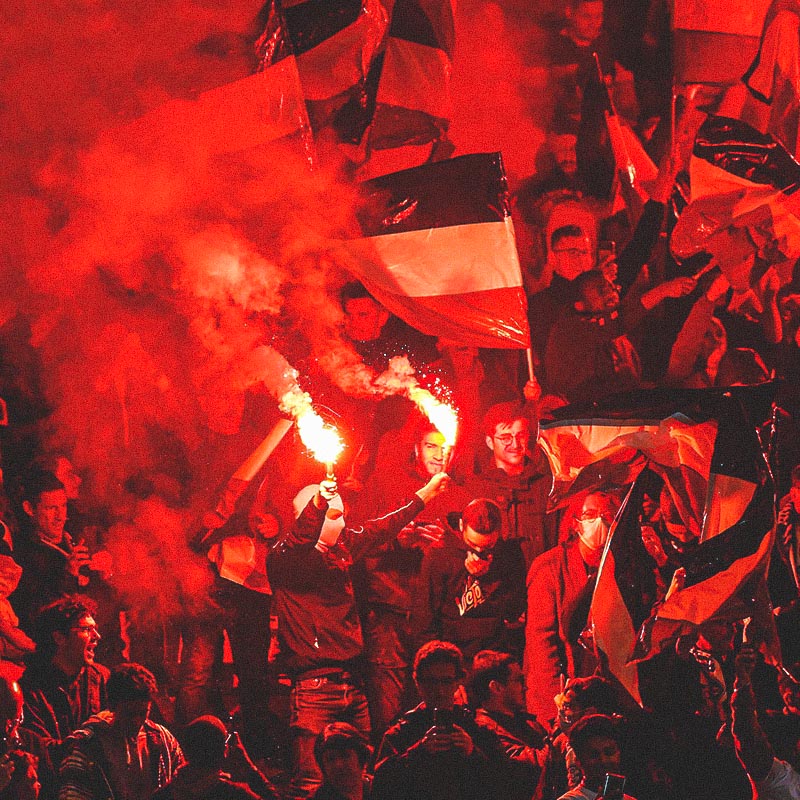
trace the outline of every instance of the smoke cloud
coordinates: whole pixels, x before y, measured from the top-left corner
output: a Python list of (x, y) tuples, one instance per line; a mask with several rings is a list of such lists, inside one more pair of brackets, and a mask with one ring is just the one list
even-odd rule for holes
[[(356, 198), (353, 187), (339, 180), (335, 165), (310, 170), (306, 151), (293, 139), (239, 150), (227, 148), (219, 130), (193, 122), (191, 108), (203, 92), (237, 83), (253, 73), (261, 4), (239, 0), (224, 4), (188, 1), (123, 3), (113, 0), (58, 0), (45, 4), (22, 0), (8, 6), (2, 35), (0, 232), (4, 254), (0, 326), (26, 335), (6, 336), (5, 364), (22, 365), (37, 353), (42, 405), (49, 409), (46, 445), (67, 452), (84, 476), (85, 501), (106, 503), (113, 514), (106, 544), (118, 562), (114, 571), (123, 595), (133, 604), (147, 603), (146, 593), (161, 590), (163, 606), (183, 607), (165, 588), (164, 573), (181, 575), (180, 596), (205, 592), (207, 572), (187, 568), (187, 530), (274, 419), (246, 418), (248, 393), (266, 388), (277, 398), (285, 384), (284, 359), (270, 356), (270, 347), (293, 363), (314, 363), (350, 395), (374, 393), (374, 375), (336, 334), (342, 313), (332, 297), (345, 276), (326, 245), (348, 225)], [(472, 2), (461, 9), (454, 89), (454, 138), (460, 152), (503, 149), (512, 173), (529, 174), (541, 134), (529, 102), (533, 76), (515, 49), (519, 35), (501, 5)], [(133, 502), (125, 487), (132, 475), (148, 481), (158, 496)]]

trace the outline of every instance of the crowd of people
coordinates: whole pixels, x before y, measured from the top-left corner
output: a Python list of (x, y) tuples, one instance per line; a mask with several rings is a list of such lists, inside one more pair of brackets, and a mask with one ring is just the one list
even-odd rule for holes
[[(107, 541), (108, 509), (90, 508), (69, 453), (48, 450), (46, 432), (25, 431), (26, 448), (15, 449), (13, 415), (2, 438), (4, 477), (0, 525), (0, 628), (1, 800), (234, 800), (314, 797), (323, 800), (559, 800), (683, 800), (723, 798), (800, 798), (800, 676), (799, 595), (800, 473), (796, 423), (800, 410), (800, 269), (786, 268), (773, 248), (753, 246), (741, 254), (759, 280), (748, 292), (732, 286), (712, 247), (679, 264), (664, 247), (685, 176), (685, 155), (663, 130), (689, 130), (703, 116), (687, 97), (683, 116), (671, 125), (671, 88), (657, 67), (669, 49), (667, 4), (652, 0), (630, 17), (629, 3), (569, 0), (559, 14), (543, 14), (552, 112), (542, 169), (513, 193), (531, 337), (530, 359), (518, 350), (484, 350), (420, 333), (392, 315), (357, 281), (340, 281), (341, 340), (378, 374), (395, 355), (407, 356), (421, 385), (456, 407), (460, 431), (454, 444), (405, 397), (348, 396), (312, 363), (301, 364), (311, 392), (333, 410), (348, 445), (333, 474), (305, 486), (306, 470), (287, 466), (255, 481), (261, 466), (218, 487), (217, 502), (186, 532), (182, 558), (208, 580), (167, 619), (155, 608), (134, 608), (118, 582)], [(538, 437), (540, 422), (563, 406), (596, 402), (624, 392), (652, 387), (708, 389), (770, 384), (770, 418), (755, 419), (778, 489), (770, 592), (786, 666), (777, 671), (747, 639), (747, 622), (713, 619), (640, 666), (641, 704), (628, 694), (593, 644), (590, 608), (601, 560), (626, 487), (605, 483), (576, 494), (555, 510), (549, 505), (554, 473)], [(640, 514), (642, 590), (650, 607), (680, 588), (680, 574), (701, 537), (654, 473)], [(646, 201), (619, 212), (612, 166), (590, 145), (592, 92), (609, 91), (617, 115), (660, 167), (651, 176)], [(158, 490), (134, 475), (124, 491), (140, 498)]]

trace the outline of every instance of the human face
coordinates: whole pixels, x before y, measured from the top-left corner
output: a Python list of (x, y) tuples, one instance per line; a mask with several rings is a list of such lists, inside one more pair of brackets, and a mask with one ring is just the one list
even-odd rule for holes
[(524, 685), (525, 686), (523, 673), (519, 665), (515, 663), (510, 663), (510, 675), (503, 688), (504, 689), (503, 696), (504, 704), (509, 711), (520, 711), (525, 709)]
[(581, 236), (566, 236), (558, 240), (552, 247), (550, 252), (553, 269), (555, 273), (564, 278), (571, 281), (579, 275), (595, 267), (595, 258), (588, 235)]
[(489, 534), (484, 534), (476, 531), (468, 525), (462, 525), (462, 538), (468, 549), (479, 557), (485, 560), (490, 555), (498, 540), (500, 535), (499, 530)]
[(78, 672), (82, 667), (94, 663), (96, 648), (101, 638), (94, 619), (91, 615), (85, 615), (75, 622), (65, 635), (57, 631), (53, 636), (57, 647), (55, 661), (68, 672)]
[(42, 492), (34, 506), (26, 500), (23, 504), (24, 509), (32, 518), (36, 526), (37, 535), (44, 540), (59, 545), (63, 539), (65, 526), (67, 519), (67, 495), (64, 489)]
[(441, 472), (445, 469), (448, 452), (444, 437), (439, 431), (431, 431), (422, 438), (415, 448), (417, 463), (421, 473), (427, 476), (432, 476)]
[(120, 703), (114, 711), (117, 722), (126, 736), (130, 737), (135, 736), (149, 717), (152, 703), (148, 700), (127, 700)]
[(417, 676), (417, 685), (418, 691), (427, 708), (436, 708), (451, 710), (454, 706), (454, 697), (460, 680), (455, 663), (433, 663), (423, 667)]
[(82, 479), (76, 471), (73, 465), (67, 458), (62, 456), (58, 458), (55, 471), (56, 476), (64, 486), (68, 500), (78, 500), (80, 487), (82, 483)]
[(598, 790), (602, 788), (606, 772), (619, 773), (621, 764), (621, 754), (618, 743), (613, 739), (603, 736), (589, 737), (583, 752), (576, 754), (583, 770), (586, 784), (591, 789)]
[[(570, 177), (576, 176), (577, 170), (577, 165), (576, 152), (577, 136), (569, 134), (553, 136), (551, 143), (551, 148), (555, 161), (564, 174)], [(586, 241), (588, 244), (588, 237)]]
[(574, 9), (567, 7), (567, 15), (570, 25), (572, 37), (578, 45), (589, 45), (600, 35), (604, 19), (604, 0), (587, 0), (579, 3)]
[(602, 280), (592, 281), (588, 283), (583, 287), (581, 300), (582, 306), (581, 310), (592, 313), (607, 313), (615, 310), (619, 304), (619, 294), (616, 288), (607, 279), (603, 278)]
[(495, 466), (509, 474), (519, 474), (523, 470), (530, 437), (530, 426), (527, 419), (516, 419), (511, 424), (501, 423), (496, 425), (494, 434), (486, 439), (487, 445), (494, 455)]
[(348, 748), (332, 747), (322, 752), (321, 767), (325, 783), (329, 786), (348, 796), (351, 791), (359, 787), (363, 779), (363, 767), (355, 750)]
[(368, 297), (348, 299), (344, 305), (345, 319), (345, 332), (352, 341), (371, 341), (379, 338), (383, 327), (388, 319), (388, 313), (374, 300)]

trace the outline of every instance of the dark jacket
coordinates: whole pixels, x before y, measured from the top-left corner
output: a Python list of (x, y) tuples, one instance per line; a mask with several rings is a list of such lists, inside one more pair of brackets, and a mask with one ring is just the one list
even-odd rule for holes
[(545, 779), (551, 760), (551, 750), (547, 737), (547, 732), (535, 719), (525, 715), (511, 716), (478, 708), (475, 715), (475, 723), (494, 733), (502, 743), (508, 762), (500, 774), (500, 782), (497, 787), (497, 796), (506, 800), (531, 800), (533, 796), (540, 797), (545, 786)]
[(557, 540), (557, 526), (555, 518), (547, 516), (547, 499), (554, 480), (545, 453), (537, 446), (532, 459), (526, 459), (523, 471), (520, 475), (511, 475), (493, 465), (485, 467), (481, 472), (473, 474), (467, 481), (465, 487), (472, 497), (485, 497), (499, 504), (503, 518), (502, 539), (519, 539), (528, 565), (540, 553), (553, 546)]
[[(358, 600), (368, 611), (377, 607), (403, 614), (411, 613), (414, 587), (418, 580), (423, 557), (423, 549), (419, 547), (404, 547), (394, 538), (366, 556), (356, 567), (355, 576)], [(429, 478), (422, 477), (414, 467), (409, 465), (404, 470), (379, 473), (375, 472), (366, 487), (360, 518), (376, 517), (390, 509), (396, 508), (402, 501), (424, 486)], [(462, 511), (472, 497), (465, 489), (451, 481), (446, 490), (431, 500), (417, 517), (416, 522), (438, 522), (446, 526), (449, 513)]]
[(24, 727), (36, 735), (47, 749), (55, 767), (60, 763), (63, 752), (63, 745), (68, 736), (90, 717), (106, 707), (106, 684), (110, 673), (106, 667), (98, 664), (87, 665), (72, 679), (50, 664), (42, 665), (35, 662), (28, 666), (20, 681), (24, 697)]
[[(44, 542), (31, 531), (27, 531), (17, 538), (13, 555), (14, 559), (23, 569), (17, 589), (8, 597), (20, 621), (20, 626), (25, 632), (30, 633), (33, 619), (39, 609), (65, 594), (77, 593), (80, 589), (77, 577), (69, 572), (67, 550)], [(65, 549), (71, 540), (65, 532)]]
[(526, 697), (528, 710), (546, 723), (555, 718), (556, 710), (553, 698), (560, 692), (560, 676), (575, 677), (590, 675), (596, 667), (596, 659), (578, 643), (580, 635), (586, 625), (594, 582), (580, 553), (577, 536), (541, 554), (532, 564), (527, 577), (528, 606), (525, 636), (525, 657)]
[(189, 797), (193, 800), (276, 800), (278, 796), (273, 792), (268, 795), (258, 795), (245, 784), (233, 781), (231, 776), (221, 771), (215, 774), (210, 775), (203, 773), (202, 777), (194, 774), (185, 766), (179, 769), (170, 783), (153, 794), (153, 800), (184, 800)]
[(95, 800), (118, 800), (124, 796), (122, 786), (124, 781), (134, 781), (140, 785), (149, 785), (151, 793), (167, 784), (183, 761), (183, 755), (176, 738), (164, 727), (147, 719), (140, 730), (136, 741), (128, 746), (133, 749), (133, 758), (138, 758), (142, 768), (132, 775), (130, 768), (132, 761), (125, 767), (128, 753), (119, 752), (122, 740), (112, 733), (112, 712), (104, 711), (92, 717), (67, 740), (67, 756), (61, 764), (59, 800), (84, 800), (87, 796)]
[(434, 639), (442, 639), (456, 644), (462, 651), (468, 662), (480, 649), (491, 648), (501, 650), (513, 649), (506, 622), (514, 624), (525, 610), (525, 565), (518, 542), (499, 540), (493, 551), (493, 560), (486, 575), (474, 576), (468, 573), (464, 564), (467, 553), (467, 549), (460, 534), (448, 528), (442, 547), (430, 550), (424, 559), (418, 592), (412, 616), (413, 627), (419, 644)]
[(467, 708), (457, 707), (453, 710), (453, 722), (465, 730), (472, 739), (475, 748), (468, 758), (459, 751), (431, 754), (415, 746), (433, 725), (433, 710), (421, 705), (405, 714), (384, 735), (377, 757), (371, 800), (478, 800), (497, 800), (496, 783), (497, 771), (502, 768), (504, 754), (501, 742), (493, 733), (477, 725), (472, 713)]
[(268, 575), (273, 591), (273, 607), (278, 618), (281, 649), (287, 670), (295, 674), (323, 667), (352, 667), (363, 651), (363, 637), (355, 602), (350, 566), (390, 540), (423, 509), (424, 503), (415, 495), (392, 513), (366, 522), (361, 527), (344, 529), (336, 546), (324, 555), (314, 548), (324, 517), (324, 510), (319, 510), (310, 502), (288, 535), (282, 539), (267, 559)]

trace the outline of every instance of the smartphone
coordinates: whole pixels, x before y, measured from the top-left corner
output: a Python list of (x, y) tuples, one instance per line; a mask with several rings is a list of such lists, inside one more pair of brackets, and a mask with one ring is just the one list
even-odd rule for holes
[(448, 733), (452, 731), (453, 725), (452, 712), (448, 709), (433, 708), (433, 725), (439, 732)]
[(603, 800), (623, 800), (624, 796), (624, 789), (626, 778), (621, 775), (610, 773), (606, 773), (605, 778), (604, 787), (602, 795)]

